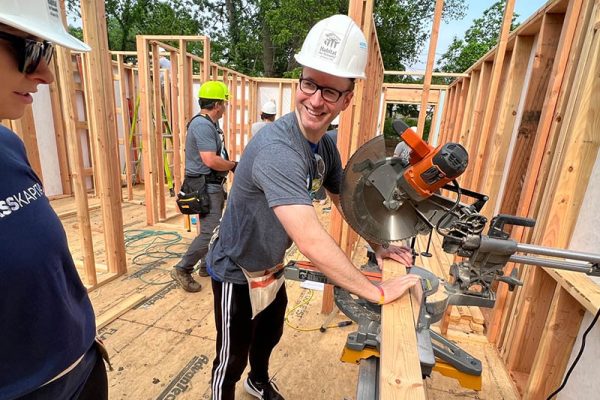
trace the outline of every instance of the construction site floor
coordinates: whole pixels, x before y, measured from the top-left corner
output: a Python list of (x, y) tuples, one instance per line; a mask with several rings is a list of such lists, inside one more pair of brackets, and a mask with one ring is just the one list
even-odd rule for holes
[[(199, 293), (186, 293), (170, 279), (169, 272), (196, 233), (185, 231), (181, 216), (150, 228), (145, 225), (145, 208), (141, 203), (143, 193), (138, 192), (135, 200), (123, 202), (123, 218), (127, 247), (128, 273), (89, 291), (100, 327), (99, 332), (108, 349), (114, 370), (108, 373), (110, 399), (210, 399), (210, 371), (215, 352), (215, 333), (210, 278), (195, 277), (203, 285)], [(322, 292), (304, 288), (297, 282), (288, 281), (288, 320), (281, 341), (271, 356), (270, 374), (287, 399), (355, 399), (359, 366), (343, 363), (339, 359), (347, 334), (357, 329), (355, 324), (340, 328), (331, 328), (323, 333), (318, 330), (326, 316), (321, 313)], [(427, 397), (431, 399), (519, 399), (518, 395), (495, 349), (482, 334), (456, 329), (451, 325), (448, 336), (483, 363), (483, 389), (478, 392), (462, 388), (456, 381), (434, 372), (431, 378), (426, 379)], [(78, 226), (73, 198), (61, 198), (52, 202), (63, 221), (76, 264), (82, 259), (78, 235)], [(105, 260), (101, 214), (96, 200), (90, 199), (90, 212), (95, 256), (101, 282)], [(314, 204), (324, 225), (328, 225), (329, 213), (323, 210), (328, 204)], [(251, 399), (239, 382), (236, 398)], [(291, 247), (287, 259), (303, 259), (302, 255)], [(331, 325), (348, 319), (340, 313)], [(171, 243), (171, 239), (179, 237), (180, 241)]]

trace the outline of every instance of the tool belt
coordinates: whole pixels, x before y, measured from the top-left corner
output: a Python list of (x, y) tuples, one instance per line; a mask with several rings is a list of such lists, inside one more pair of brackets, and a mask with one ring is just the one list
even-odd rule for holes
[(211, 184), (217, 184), (221, 185), (226, 179), (226, 177), (224, 176), (219, 175), (211, 173), (212, 174), (206, 175), (205, 174), (206, 183)]
[(179, 192), (177, 196), (176, 203), (181, 213), (187, 215), (194, 214), (198, 214), (200, 219), (206, 216), (210, 213), (210, 199), (207, 190), (207, 185), (206, 178), (203, 174), (198, 176), (186, 176)]
[(258, 314), (269, 306), (274, 300), (279, 290), (285, 281), (284, 268), (283, 264), (279, 264), (274, 267), (264, 271), (252, 272), (240, 267), (246, 277), (248, 283), (249, 295), (252, 308), (252, 319), (254, 319)]
[(220, 175), (211, 170), (211, 173), (207, 174), (191, 175), (185, 175), (185, 178), (193, 179), (197, 179), (203, 177), (204, 177), (205, 183), (212, 184), (222, 184), (226, 180), (226, 176)]

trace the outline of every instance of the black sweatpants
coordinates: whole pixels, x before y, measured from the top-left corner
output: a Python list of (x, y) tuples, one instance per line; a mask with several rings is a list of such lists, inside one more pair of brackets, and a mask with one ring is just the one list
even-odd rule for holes
[(251, 305), (247, 285), (242, 285), (216, 281), (212, 279), (215, 321), (217, 331), (216, 354), (212, 370), (212, 400), (230, 400), (235, 398), (235, 382), (239, 381), (249, 359), (251, 369), (249, 374), (253, 381), (266, 382), (269, 378), (268, 370), (270, 354), (282, 336), (287, 300), (285, 284), (279, 290), (274, 301), (264, 310), (252, 319)]

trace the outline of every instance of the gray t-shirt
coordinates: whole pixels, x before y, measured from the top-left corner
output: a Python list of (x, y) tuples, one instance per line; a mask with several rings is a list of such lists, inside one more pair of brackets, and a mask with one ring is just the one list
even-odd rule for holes
[(264, 121), (260, 121), (255, 123), (251, 125), (251, 131), (252, 135), (254, 135), (262, 128), (268, 124), (269, 123)]
[(193, 176), (210, 174), (211, 169), (202, 162), (199, 152), (213, 152), (221, 156), (226, 159), (228, 159), (224, 146), (222, 133), (217, 130), (217, 126), (213, 122), (202, 116), (196, 116), (190, 122), (187, 131), (185, 153), (185, 174)]
[(234, 182), (220, 226), (219, 237), (211, 247), (206, 258), (210, 273), (215, 279), (245, 285), (246, 280), (239, 266), (251, 271), (261, 271), (273, 267), (282, 262), (286, 251), (292, 242), (271, 208), (282, 205), (312, 205), (310, 194), (312, 182), (322, 176), (323, 186), (332, 193), (339, 194), (342, 177), (341, 161), (337, 149), (329, 136), (324, 135), (317, 145), (317, 153), (320, 158), (319, 162), (309, 143), (302, 134), (299, 128), (295, 113), (292, 112), (261, 129), (249, 142), (236, 169)]

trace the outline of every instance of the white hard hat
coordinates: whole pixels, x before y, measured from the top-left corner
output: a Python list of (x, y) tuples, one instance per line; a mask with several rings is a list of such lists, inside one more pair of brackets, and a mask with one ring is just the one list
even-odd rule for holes
[(61, 19), (61, 13), (58, 0), (0, 0), (0, 23), (2, 23), (58, 45), (79, 51), (89, 51), (92, 49), (88, 45), (69, 34), (65, 29)]
[(272, 115), (276, 115), (277, 113), (276, 105), (274, 101), (271, 100), (266, 102), (262, 105), (261, 111), (262, 113)]
[(305, 39), (300, 52), (295, 55), (296, 62), (304, 66), (339, 77), (365, 79), (364, 71), (367, 63), (368, 52), (366, 39), (362, 31), (351, 18), (345, 15), (334, 15), (318, 22), (312, 27)]

